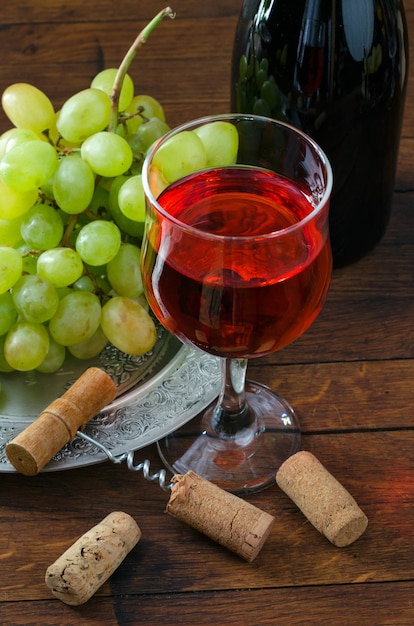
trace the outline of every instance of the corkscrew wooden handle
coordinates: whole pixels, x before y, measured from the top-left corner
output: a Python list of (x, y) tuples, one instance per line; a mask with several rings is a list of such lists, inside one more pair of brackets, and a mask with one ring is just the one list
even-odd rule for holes
[(74, 438), (77, 431), (116, 397), (117, 387), (109, 375), (99, 368), (93, 367), (87, 369), (79, 378), (61, 397), (56, 399), (40, 414), (38, 418), (6, 445), (6, 454), (10, 462), (19, 472), (28, 476), (34, 476), (43, 468), (64, 445)]

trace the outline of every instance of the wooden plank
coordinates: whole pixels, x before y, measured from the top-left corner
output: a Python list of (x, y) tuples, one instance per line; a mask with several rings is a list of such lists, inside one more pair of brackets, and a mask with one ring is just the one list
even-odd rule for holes
[[(414, 237), (414, 212), (412, 208), (414, 204), (414, 182), (412, 174), (413, 170), (409, 171), (408, 163), (398, 169), (396, 184), (396, 191), (393, 197), (393, 202), (389, 225), (382, 241), (382, 245), (413, 243)], [(404, 185), (403, 180), (404, 176), (407, 186), (401, 187), (400, 182)], [(414, 148), (414, 140), (411, 147)]]
[(83, 626), (96, 625), (111, 626), (115, 624), (130, 625), (171, 626), (176, 623), (185, 626), (199, 626), (217, 624), (221, 626), (260, 626), (276, 624), (280, 626), (346, 626), (353, 624), (384, 626), (411, 626), (413, 613), (412, 598), (412, 581), (398, 583), (334, 585), (323, 588), (309, 587), (251, 590), (245, 595), (237, 591), (231, 592), (214, 591), (197, 594), (185, 593), (179, 595), (159, 594), (140, 595), (138, 590), (126, 597), (104, 598), (93, 598), (86, 604), (75, 609), (62, 604), (57, 600), (40, 600), (34, 605), (28, 602), (4, 603), (2, 615), (14, 626), (38, 626), (41, 620), (42, 626), (71, 626), (80, 619)]
[(262, 367), (251, 363), (248, 372), (248, 378), (262, 382), (287, 399), (293, 406), (299, 417), (302, 430), (307, 433), (328, 431), (332, 432), (345, 431), (363, 431), (367, 429), (383, 429), (412, 428), (414, 423), (414, 395), (407, 381), (414, 380), (414, 364), (412, 360), (393, 361), (334, 363), (319, 363), (273, 367)]
[(143, 624), (148, 623), (152, 626), (160, 626), (169, 623), (165, 620), (168, 615), (172, 625), (175, 614), (180, 624), (189, 626), (219, 624), (223, 626), (258, 626), (262, 625), (293, 626), (348, 626), (352, 624), (407, 626), (412, 623), (412, 583), (408, 582), (395, 585), (369, 585), (359, 584), (339, 586), (335, 585), (320, 589), (311, 587), (265, 590), (253, 590), (241, 597), (240, 593), (211, 592), (197, 595), (196, 602), (187, 594), (173, 597), (162, 595), (156, 595), (143, 598), (131, 598), (116, 604), (117, 618), (121, 624)]
[[(126, 52), (146, 23), (145, 19), (133, 19), (115, 25), (107, 21), (99, 23), (88, 22), (78, 24), (74, 27), (65, 22), (54, 26), (52, 31), (49, 24), (40, 24), (34, 27), (27, 24), (11, 26), (2, 32), (2, 57), (5, 64), (12, 62), (15, 66), (24, 65), (29, 61), (35, 71), (43, 64), (56, 65), (69, 62), (73, 65), (95, 60), (112, 64), (119, 63)], [(205, 63), (212, 63), (216, 59), (223, 59), (223, 48), (213, 45), (215, 41), (233, 42), (233, 32), (229, 32), (229, 27), (233, 22), (228, 23), (215, 17), (201, 20), (187, 17), (180, 20), (166, 20), (159, 24), (146, 43), (140, 50), (139, 55), (146, 61), (153, 57), (160, 62), (170, 62), (176, 59), (191, 61), (201, 56), (198, 33), (203, 34), (203, 48), (210, 51)], [(174, 40), (180, 45), (173, 46)], [(60, 42), (56, 49), (56, 41)]]
[(209, 16), (220, 17), (235, 16), (239, 14), (241, 3), (237, 0), (222, 0), (218, 3), (201, 3), (197, 0), (192, 0), (165, 2), (149, 0), (140, 0), (138, 4), (135, 0), (122, 0), (122, 2), (115, 2), (111, 0), (95, 0), (92, 5), (81, 0), (40, 0), (36, 2), (32, 0), (19, 0), (19, 3), (1, 3), (1, 21), (2, 25), (11, 24), (30, 23), (34, 24), (43, 22), (60, 23), (64, 21), (68, 23), (109, 21), (115, 24), (120, 21), (128, 21), (138, 16), (142, 19), (149, 20), (159, 11), (165, 7), (170, 6), (177, 14), (178, 18), (184, 14), (199, 19), (203, 19)]
[(358, 298), (354, 297), (334, 299), (333, 292), (314, 324), (295, 342), (279, 351), (276, 355), (264, 357), (259, 361), (251, 361), (259, 366), (269, 363), (308, 363), (373, 359), (377, 360), (408, 359), (412, 357), (413, 347), (411, 336), (414, 302), (410, 296), (402, 296), (393, 300), (367, 297), (365, 303), (362, 295)]
[(406, 112), (405, 117), (406, 126), (403, 130), (408, 134), (402, 136), (400, 144), (398, 165), (396, 181), (396, 189), (407, 189), (412, 191), (414, 184), (413, 178), (414, 164), (414, 141), (413, 137), (414, 133), (414, 116), (410, 110)]

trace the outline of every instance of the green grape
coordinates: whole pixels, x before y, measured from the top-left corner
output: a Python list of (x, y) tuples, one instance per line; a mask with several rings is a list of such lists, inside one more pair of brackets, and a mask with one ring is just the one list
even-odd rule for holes
[(89, 264), (85, 262), (84, 264), (88, 275), (96, 277), (103, 275), (105, 275), (106, 269), (106, 264), (93, 266), (95, 265), (89, 265)]
[(13, 127), (12, 127), (0, 135), (0, 159), (2, 158), (5, 153), (6, 152), (8, 143), (11, 137), (17, 130), (17, 128)]
[(63, 236), (64, 228), (62, 220), (58, 211), (48, 204), (40, 203), (30, 209), (23, 217), (21, 225), (21, 236), (27, 244), (38, 250), (46, 250), (58, 246)]
[(47, 280), (41, 276), (29, 274), (21, 277), (12, 290), (12, 296), (14, 305), (20, 316), (27, 321), (42, 324), (51, 318), (56, 312), (59, 302), (59, 296), (54, 286)]
[(95, 188), (93, 196), (91, 201), (88, 207), (88, 210), (98, 217), (105, 219), (110, 218), (109, 198), (109, 194), (108, 190), (104, 188), (101, 184), (97, 184)]
[(54, 175), (51, 177), (44, 183), (39, 187), (39, 196), (44, 200), (42, 201), (48, 202), (52, 204), (54, 203), (53, 186)]
[(26, 83), (15, 83), (6, 88), (2, 95), (2, 106), (7, 116), (16, 127), (32, 130), (36, 132), (41, 132), (52, 127), (54, 123), (55, 115), (54, 107), (48, 97), (43, 92), (33, 85)]
[(65, 140), (74, 144), (81, 144), (85, 139), (107, 127), (110, 119), (111, 101), (108, 95), (99, 89), (89, 88), (77, 93), (70, 97), (63, 105), (59, 113), (56, 123), (57, 130)]
[(121, 243), (121, 234), (117, 225), (112, 222), (104, 220), (95, 220), (86, 224), (80, 231), (76, 240), (76, 250), (84, 262), (90, 265), (96, 266), (105, 265), (117, 254)]
[(38, 368), (46, 356), (49, 348), (49, 336), (47, 330), (43, 325), (25, 321), (19, 321), (9, 331), (6, 336), (4, 347), (4, 355), (7, 361), (12, 368), (19, 371), (28, 371)]
[(41, 140), (33, 140), (16, 146), (11, 150), (6, 152), (0, 162), (0, 178), (5, 185), (18, 192), (27, 192), (42, 186), (54, 173), (58, 165), (58, 158), (55, 148), (51, 145)]
[(101, 313), (101, 305), (99, 299), (96, 295), (86, 291), (73, 291), (61, 299), (56, 312), (49, 322), (49, 331), (54, 340), (62, 345), (67, 346), (81, 342), (91, 337), (98, 327), (100, 323)]
[[(125, 112), (133, 117), (127, 121), (128, 133), (135, 134), (138, 128), (142, 123), (144, 118), (148, 119), (155, 117), (165, 122), (165, 114), (162, 106), (156, 99), (149, 95), (141, 94), (134, 97)], [(141, 113), (138, 112), (142, 109)]]
[(126, 138), (129, 136), (133, 136), (136, 132), (138, 128), (144, 121), (143, 117), (137, 112), (133, 111), (129, 114), (126, 110), (125, 113), (127, 115), (131, 115), (134, 117), (126, 118), (127, 119), (121, 118), (121, 122), (117, 128), (117, 132)]
[(77, 156), (70, 156), (61, 159), (58, 167), (53, 179), (53, 196), (58, 206), (65, 212), (69, 214), (77, 214), (83, 212), (89, 205), (93, 197), (95, 186), (95, 177), (91, 169), (87, 163)]
[(237, 129), (232, 123), (221, 121), (216, 121), (205, 124), (199, 127), (194, 131), (202, 141), (207, 155), (207, 167), (221, 167), (236, 164), (239, 144), (239, 138)]
[(56, 287), (56, 290), (58, 294), (59, 298), (59, 300), (62, 300), (65, 296), (70, 294), (74, 292), (73, 291), (72, 287), (66, 286), (68, 287), (61, 287), (63, 288)]
[(118, 123), (115, 130), (116, 134), (117, 134), (125, 139), (126, 139), (127, 133), (126, 121), (121, 116), (121, 120), (120, 123)]
[(68, 351), (74, 356), (79, 359), (84, 360), (92, 358), (100, 354), (107, 344), (108, 341), (100, 325), (93, 335), (89, 338), (82, 342), (68, 346)]
[(198, 136), (194, 131), (182, 131), (168, 139), (157, 149), (153, 159), (153, 167), (157, 169), (162, 177), (171, 183), (187, 175), (205, 168), (207, 165), (207, 157), (205, 149), (202, 142)]
[(122, 243), (117, 255), (107, 264), (107, 277), (110, 284), (117, 294), (121, 296), (125, 296), (131, 298), (135, 298), (142, 294), (143, 290), (142, 278), (140, 268), (140, 261), (141, 251), (136, 245), (129, 243)]
[(110, 296), (114, 295), (113, 292), (112, 288), (105, 274), (102, 274), (96, 277), (96, 285), (98, 289), (106, 295), (110, 295)]
[(118, 197), (118, 204), (120, 209), (125, 216), (130, 219), (139, 222), (144, 222), (146, 213), (145, 197), (141, 175), (134, 175), (136, 176), (129, 177), (122, 185), (119, 190)]
[(143, 293), (136, 298), (133, 299), (137, 302), (148, 312), (150, 311), (150, 308), (147, 300), (145, 296), (145, 293)]
[(73, 283), (73, 289), (78, 290), (93, 292), (94, 292), (95, 287), (93, 282), (90, 276), (84, 275), (77, 280)]
[(13, 248), (5, 246), (0, 246), (0, 294), (2, 294), (9, 290), (19, 279), (21, 275), (23, 264), (21, 256), (18, 251)]
[(103, 131), (92, 135), (85, 140), (81, 147), (81, 158), (88, 163), (92, 170), (98, 175), (110, 178), (118, 176), (126, 172), (131, 166), (133, 159), (133, 153), (127, 141), (122, 137), (114, 133)]
[(0, 336), (5, 335), (11, 327), (17, 320), (18, 314), (13, 302), (12, 296), (10, 292), (6, 291), (0, 295)]
[(24, 192), (15, 191), (7, 186), (0, 180), (0, 218), (8, 220), (16, 218), (26, 213), (35, 203), (38, 197), (38, 192), (37, 188)]
[(18, 251), (22, 258), (23, 263), (22, 274), (37, 274), (37, 260), (39, 256), (39, 251), (35, 250), (30, 246), (23, 241), (19, 241), (14, 247)]
[(144, 146), (144, 150), (147, 150), (154, 142), (160, 138), (170, 130), (170, 128), (167, 123), (155, 117), (153, 117), (141, 124), (136, 131), (134, 141), (139, 142)]
[(151, 349), (156, 342), (157, 334), (155, 325), (151, 317), (143, 307), (132, 299), (120, 296), (115, 296), (106, 302), (102, 308), (102, 315), (101, 324), (104, 332), (109, 341), (117, 348), (123, 352), (133, 355), (139, 355), (144, 353)]
[(131, 176), (137, 175), (142, 173), (142, 169), (145, 157), (145, 154), (141, 154), (137, 159), (134, 153), (134, 160), (128, 173), (130, 177)]
[(53, 338), (49, 336), (49, 348), (47, 353), (45, 357), (41, 363), (36, 369), (38, 371), (45, 374), (49, 373), (53, 373), (59, 370), (62, 366), (65, 360), (66, 354), (66, 348), (60, 344), (57, 343)]
[(37, 273), (56, 287), (60, 288), (68, 286), (72, 284), (80, 278), (83, 272), (83, 263), (81, 258), (75, 250), (65, 247), (58, 247), (43, 251), (38, 258), (37, 265)]
[[(94, 78), (91, 83), (92, 88), (100, 89), (109, 96), (112, 94), (114, 82), (118, 71), (116, 68), (106, 68), (97, 74)], [(134, 95), (134, 84), (129, 74), (125, 74), (121, 90), (119, 97), (118, 110), (122, 112), (129, 106)]]
[(69, 153), (72, 149), (74, 150), (78, 150), (80, 146), (81, 142), (77, 141), (71, 142), (64, 138), (60, 133), (57, 126), (61, 111), (58, 111), (56, 114), (54, 124), (48, 131), (48, 137), (50, 142), (54, 145), (60, 150), (65, 151), (65, 149), (69, 149)]
[(0, 136), (0, 158), (2, 158), (6, 152), (10, 151), (10, 150), (18, 145), (26, 143), (28, 141), (38, 140), (42, 139), (42, 140), (46, 141), (46, 137), (43, 135), (32, 130), (24, 128), (11, 128)]
[(115, 222), (122, 231), (133, 237), (140, 238), (143, 236), (144, 228), (144, 224), (141, 222), (137, 222), (126, 217), (119, 208), (118, 199), (119, 190), (124, 183), (129, 178), (126, 176), (120, 176), (115, 178), (112, 182), (109, 194), (109, 205), (112, 217)]
[(4, 354), (4, 347), (7, 335), (2, 335), (4, 336), (0, 336), (0, 372), (2, 372), (6, 373), (14, 371), (14, 369), (7, 361)]
[(0, 219), (0, 246), (5, 245), (9, 246), (13, 246), (21, 240), (21, 227), (23, 216), (18, 217), (10, 220)]
[(142, 169), (142, 161), (144, 160), (148, 147), (144, 137), (141, 137), (135, 133), (133, 134), (129, 134), (126, 136), (126, 140), (130, 146), (133, 153), (134, 157), (139, 163), (140, 168)]

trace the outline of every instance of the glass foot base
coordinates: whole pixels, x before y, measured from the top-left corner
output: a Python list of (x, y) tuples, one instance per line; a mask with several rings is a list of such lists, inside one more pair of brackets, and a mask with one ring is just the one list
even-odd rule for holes
[(183, 474), (191, 470), (228, 491), (238, 494), (246, 494), (260, 491), (275, 483), (275, 476), (280, 465), (290, 456), (299, 450), (301, 437), (298, 421), (293, 409), (287, 402), (265, 386), (249, 380), (246, 384), (246, 401), (256, 417), (252, 424), (233, 435), (217, 434), (210, 425), (215, 403), (178, 430), (167, 436), (157, 444), (160, 457), (166, 468), (174, 474)]

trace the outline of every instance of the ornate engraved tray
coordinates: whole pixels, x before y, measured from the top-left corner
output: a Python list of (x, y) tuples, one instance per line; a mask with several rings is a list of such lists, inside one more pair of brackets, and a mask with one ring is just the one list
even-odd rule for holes
[[(55, 398), (59, 396), (90, 366), (102, 367), (112, 378), (119, 388), (118, 397), (86, 425), (85, 432), (106, 447), (115, 455), (145, 447), (180, 427), (202, 410), (217, 396), (220, 387), (221, 373), (220, 359), (187, 347), (158, 325), (158, 338), (153, 350), (139, 357), (128, 356), (109, 345), (96, 359), (83, 362), (75, 359), (66, 359), (64, 367), (55, 374), (48, 375), (35, 372), (0, 373), (1, 390), (0, 397), (0, 472), (15, 472), (5, 453), (5, 445), (39, 415)], [(43, 471), (54, 471), (90, 465), (107, 460), (107, 456), (95, 446), (77, 436), (52, 459)]]

